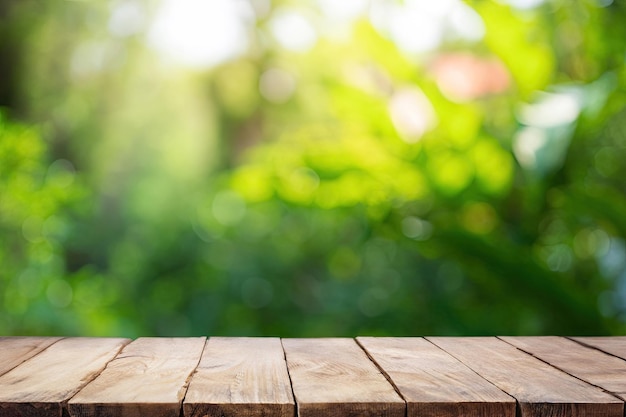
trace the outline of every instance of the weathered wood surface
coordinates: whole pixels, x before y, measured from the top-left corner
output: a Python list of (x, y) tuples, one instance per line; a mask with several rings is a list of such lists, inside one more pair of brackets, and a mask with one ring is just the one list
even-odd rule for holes
[(552, 336), (544, 337), (502, 337), (503, 340), (565, 372), (614, 394), (626, 400), (626, 361), (598, 350), (587, 347), (565, 338)]
[(59, 337), (0, 337), (0, 376), (4, 374), (45, 349), (60, 339)]
[(115, 417), (138, 417), (142, 416), (161, 417), (179, 417), (181, 405), (186, 391), (188, 380), (198, 364), (206, 340), (203, 336), (194, 338), (140, 338), (126, 346), (116, 358), (110, 362), (101, 374), (69, 401), (69, 414), (73, 417), (94, 417), (98, 416)]
[(514, 399), (478, 375), (465, 365), (438, 347), (423, 338), (382, 338), (360, 337), (357, 340), (395, 385), (407, 403), (407, 417), (432, 417), (447, 416), (470, 417), (494, 416), (501, 417), (515, 417), (516, 403)]
[(136, 340), (103, 338), (40, 338), (0, 337), (0, 417), (133, 417), (137, 416), (206, 417), (579, 417), (624, 417), (624, 399), (626, 395), (626, 337), (574, 338), (550, 337), (414, 338), (304, 339), (254, 338), (141, 338)]
[(574, 337), (572, 340), (603, 351), (626, 360), (626, 336), (620, 336), (616, 337)]
[(428, 339), (460, 360), (490, 382), (517, 399), (522, 417), (623, 417), (624, 407), (623, 401), (601, 390), (551, 366), (505, 342), (494, 337), (470, 338), (437, 338)]
[(184, 415), (191, 417), (250, 417), (254, 416), (275, 417), (293, 417), (295, 413), (295, 405), (280, 338), (220, 338), (211, 338), (207, 343), (201, 360), (191, 380), (184, 403)]
[(405, 403), (399, 396), (391, 385), (353, 339), (282, 339), (295, 398), (298, 404), (298, 417), (375, 417), (405, 417)]
[(46, 349), (0, 377), (0, 416), (22, 417), (31, 416), (61, 416), (63, 404), (77, 392), (99, 374), (109, 361), (115, 357), (121, 349), (129, 340), (116, 338), (69, 338), (57, 341)]

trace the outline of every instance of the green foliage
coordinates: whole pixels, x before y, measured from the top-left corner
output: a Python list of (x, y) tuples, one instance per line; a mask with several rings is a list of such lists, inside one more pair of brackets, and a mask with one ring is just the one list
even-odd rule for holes
[[(130, 33), (110, 32), (119, 1), (108, 9), (92, 2), (49, 1), (42, 14), (37, 1), (24, 0), (4, 11), (14, 19), (2, 31), (29, 35), (0, 38), (0, 51), (19, 50), (18, 82), (0, 88), (22, 99), (3, 102), (24, 120), (45, 127), (40, 131), (4, 117), (0, 121), (0, 333), (151, 335), (226, 334), (301, 336), (459, 334), (618, 334), (626, 330), (626, 173), (623, 163), (626, 145), (626, 70), (624, 48), (626, 10), (622, 3), (547, 1), (533, 9), (519, 10), (502, 2), (478, 1), (458, 5), (484, 28), (484, 36), (447, 34), (439, 46), (422, 52), (408, 50), (389, 28), (363, 15), (336, 31), (317, 25), (317, 39), (306, 52), (285, 47), (273, 34), (273, 19), (291, 8), (315, 22), (326, 22), (316, 2), (280, 2), (255, 20), (249, 51), (206, 69), (190, 70), (166, 60), (145, 44), (153, 5), (144, 4), (144, 21)], [(420, 2), (388, 2), (398, 8)], [(75, 31), (65, 31), (71, 17)]]
[(64, 317), (64, 310), (72, 301), (72, 289), (64, 266), (64, 246), (73, 226), (63, 210), (83, 194), (81, 188), (75, 184), (74, 168), (69, 161), (60, 158), (50, 164), (45, 145), (36, 129), (12, 122), (0, 114), (0, 197), (0, 262), (2, 266), (0, 272), (3, 312), (1, 324), (6, 333), (20, 333), (27, 329), (32, 332), (50, 333), (49, 326)]

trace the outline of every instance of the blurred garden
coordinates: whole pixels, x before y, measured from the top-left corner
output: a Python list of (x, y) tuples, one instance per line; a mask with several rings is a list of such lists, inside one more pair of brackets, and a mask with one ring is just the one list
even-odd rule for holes
[(626, 2), (620, 0), (139, 0), (1, 0), (0, 9), (0, 334), (156, 336), (213, 335), (271, 335), (286, 336), (555, 334), (606, 335), (626, 332)]

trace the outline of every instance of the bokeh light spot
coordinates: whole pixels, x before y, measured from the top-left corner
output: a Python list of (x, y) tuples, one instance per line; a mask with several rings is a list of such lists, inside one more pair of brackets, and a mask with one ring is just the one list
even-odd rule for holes
[(389, 103), (389, 111), (394, 126), (403, 139), (408, 143), (415, 143), (420, 140), (422, 136), (436, 125), (436, 117), (434, 109), (426, 97), (418, 87), (404, 87), (395, 92), (392, 96)]
[(317, 34), (315, 29), (308, 17), (304, 15), (302, 10), (286, 7), (275, 11), (270, 22), (271, 33), (281, 46), (288, 50), (299, 52), (304, 52), (312, 48), (317, 41)]
[(51, 164), (48, 169), (47, 174), (47, 180), (51, 182), (55, 186), (63, 188), (70, 186), (74, 181), (75, 173), (75, 169), (72, 163), (65, 159), (58, 159)]
[(43, 240), (43, 231), (44, 219), (37, 216), (30, 216), (23, 221), (22, 226), (22, 234), (26, 240), (32, 243), (39, 242)]
[(411, 216), (403, 219), (402, 222), (402, 233), (407, 237), (411, 239), (420, 240), (427, 240), (431, 236), (433, 228), (429, 222), (416, 217)]
[(148, 44), (165, 56), (190, 67), (205, 68), (211, 67), (233, 58), (245, 52), (249, 43), (248, 25), (251, 21), (254, 13), (249, 3), (243, 0), (163, 0), (148, 33)]
[(216, 220), (221, 224), (225, 226), (231, 226), (239, 222), (244, 216), (246, 212), (246, 204), (243, 198), (239, 194), (234, 191), (227, 190), (219, 192), (214, 198), (212, 205), (212, 212)]
[(56, 279), (48, 284), (46, 294), (48, 299), (52, 305), (59, 308), (63, 308), (68, 306), (72, 301), (73, 296), (73, 292), (72, 288), (66, 280), (60, 279)]
[(567, 271), (571, 268), (573, 260), (572, 252), (568, 245), (563, 244), (559, 244), (546, 248), (548, 255), (546, 261), (547, 266), (553, 271), (558, 272), (563, 272)]
[(602, 256), (607, 253), (610, 245), (610, 239), (607, 233), (600, 229), (594, 229), (586, 228), (579, 231), (575, 236), (573, 242), (574, 253), (580, 258), (585, 259), (597, 256)]
[(108, 25), (108, 28), (111, 34), (121, 37), (125, 37), (136, 34), (142, 30), (146, 19), (145, 11), (139, 1), (135, 0), (123, 0), (114, 5), (111, 14)]
[(510, 76), (504, 65), (495, 58), (482, 58), (466, 53), (447, 53), (439, 56), (434, 62), (431, 68), (438, 86), (442, 92), (450, 101), (463, 102), (506, 91), (510, 84)]
[(279, 104), (288, 101), (296, 90), (296, 81), (292, 74), (285, 70), (278, 68), (270, 68), (261, 75), (259, 82), (259, 89), (262, 96), (268, 101)]

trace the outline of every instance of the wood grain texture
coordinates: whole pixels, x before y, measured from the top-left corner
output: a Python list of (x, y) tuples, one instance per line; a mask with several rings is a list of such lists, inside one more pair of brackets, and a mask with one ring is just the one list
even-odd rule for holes
[(356, 339), (379, 366), (389, 377), (407, 402), (407, 417), (480, 417), (484, 416), (515, 417), (516, 403), (514, 399), (481, 377), (458, 360), (423, 338), (382, 338), (360, 337)]
[(573, 337), (571, 339), (577, 342), (603, 351), (626, 360), (626, 336), (616, 336), (614, 337)]
[(86, 384), (100, 373), (107, 363), (113, 359), (120, 350), (130, 340), (117, 338), (66, 338), (58, 341), (40, 353), (0, 377), (0, 416), (61, 416), (63, 404)]
[(246, 417), (250, 416), (279, 417), (293, 417), (295, 413), (295, 406), (281, 342), (279, 338), (231, 338), (213, 337), (208, 340), (199, 364), (191, 379), (183, 405), (185, 417)]
[(42, 351), (60, 339), (59, 337), (0, 337), (0, 376), (4, 374)]
[(286, 354), (287, 363), (298, 408), (298, 417), (405, 417), (406, 404), (361, 348), (351, 339), (283, 339), (282, 343)]
[(116, 358), (110, 362), (102, 373), (68, 402), (69, 414), (74, 417), (116, 416), (123, 417), (147, 416), (158, 417), (164, 416), (179, 417), (182, 400), (185, 394), (188, 380), (199, 362), (205, 342), (204, 336), (195, 338), (140, 338), (126, 346)]
[(437, 345), (460, 360), (486, 379), (518, 400), (520, 415), (524, 417), (623, 417), (624, 402), (598, 388), (581, 381), (498, 339), (490, 337), (476, 338), (465, 338), (427, 338)]
[(626, 399), (626, 361), (598, 350), (586, 347), (574, 341), (561, 337), (547, 336), (545, 337), (502, 337), (501, 339), (514, 346), (576, 377), (617, 395), (623, 399)]

